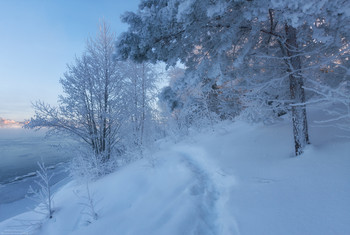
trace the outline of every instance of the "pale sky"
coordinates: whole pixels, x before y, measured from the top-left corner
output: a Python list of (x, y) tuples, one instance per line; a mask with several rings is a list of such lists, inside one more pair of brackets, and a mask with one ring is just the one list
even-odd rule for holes
[(99, 20), (103, 19), (110, 24), (112, 30), (118, 34), (126, 30), (128, 26), (120, 22), (120, 15), (126, 11), (136, 11), (139, 0), (31, 0), (0, 0), (0, 118), (11, 119), (22, 121), (31, 117), (34, 113), (30, 103), (39, 100), (55, 105), (59, 94), (61, 94), (59, 79), (66, 70), (66, 64), (74, 62), (75, 55), (80, 56), (85, 47), (86, 39), (95, 36), (98, 30)]

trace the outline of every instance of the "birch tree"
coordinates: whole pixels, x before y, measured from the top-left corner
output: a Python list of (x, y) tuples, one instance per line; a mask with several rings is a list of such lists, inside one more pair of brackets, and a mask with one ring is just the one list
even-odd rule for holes
[(125, 102), (123, 92), (124, 81), (120, 69), (119, 63), (112, 59), (114, 48), (115, 36), (110, 30), (106, 23), (101, 23), (97, 38), (88, 40), (86, 51), (81, 57), (76, 58), (75, 63), (68, 66), (68, 70), (60, 80), (64, 94), (59, 97), (59, 107), (53, 107), (43, 102), (38, 102), (34, 103), (35, 115), (25, 127), (34, 129), (47, 128), (53, 132), (69, 134), (87, 144), (99, 162), (104, 163), (110, 159), (112, 153), (118, 146), (120, 138), (120, 128), (125, 118), (123, 113)]
[(144, 145), (146, 137), (150, 134), (149, 129), (155, 123), (152, 123), (155, 110), (155, 102), (157, 91), (158, 74), (155, 68), (152, 64), (146, 62), (138, 64), (131, 61), (128, 61), (121, 63), (121, 68), (124, 80), (125, 79), (124, 92), (127, 96), (126, 105), (128, 116), (128, 120), (129, 128), (126, 129), (134, 146), (140, 147)]

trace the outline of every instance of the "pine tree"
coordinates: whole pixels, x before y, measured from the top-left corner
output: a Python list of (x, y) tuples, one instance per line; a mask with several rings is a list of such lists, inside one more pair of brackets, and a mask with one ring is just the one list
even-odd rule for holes
[[(244, 99), (249, 102), (242, 105), (248, 107), (254, 103), (259, 103), (263, 108), (272, 110), (272, 114), (278, 116), (291, 110), (296, 155), (300, 155), (309, 139), (306, 109), (306, 98), (304, 88), (306, 82), (315, 78), (324, 62), (314, 60), (314, 55), (339, 55), (339, 49), (348, 44), (349, 36), (349, 2), (344, 0), (326, 1), (318, 1), (314, 0), (307, 2), (299, 0), (293, 2), (268, 0), (261, 1), (189, 0), (142, 0), (137, 13), (128, 12), (123, 17), (124, 22), (129, 24), (129, 30), (120, 36), (117, 44), (118, 56), (122, 59), (130, 58), (136, 61), (150, 61), (154, 63), (158, 61), (164, 61), (169, 67), (181, 61), (192, 74), (190, 83), (196, 86), (209, 78), (212, 82), (206, 84), (224, 86), (228, 83), (233, 82), (238, 92), (244, 94)], [(315, 72), (312, 77), (308, 76), (311, 70)], [(269, 116), (259, 117), (263, 120)]]

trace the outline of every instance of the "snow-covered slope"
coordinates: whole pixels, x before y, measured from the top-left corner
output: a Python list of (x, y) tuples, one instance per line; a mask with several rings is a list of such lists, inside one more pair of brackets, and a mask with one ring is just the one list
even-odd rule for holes
[(86, 186), (70, 182), (54, 195), (55, 213), (52, 219), (37, 221), (43, 217), (31, 211), (0, 223), (0, 231), (30, 231), (34, 234), (51, 235), (75, 234), (79, 235), (128, 234), (224, 234), (272, 235), (289, 234), (350, 234), (350, 140), (336, 138), (328, 132), (314, 128), (310, 131), (312, 144), (301, 157), (293, 157), (293, 144), (290, 125), (285, 123), (268, 126), (253, 126), (240, 122), (232, 124), (220, 124), (214, 127), (215, 131), (194, 134), (175, 144), (170, 141), (161, 141), (158, 145), (158, 150), (143, 159), (133, 163), (89, 185), (97, 204), (98, 220), (93, 220), (83, 212), (82, 198), (86, 193)]

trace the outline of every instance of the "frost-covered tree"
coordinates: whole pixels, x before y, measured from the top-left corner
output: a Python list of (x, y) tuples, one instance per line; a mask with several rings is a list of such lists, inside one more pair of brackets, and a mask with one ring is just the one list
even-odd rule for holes
[(88, 40), (86, 51), (80, 58), (76, 58), (75, 63), (68, 66), (68, 70), (60, 80), (64, 94), (59, 97), (59, 107), (53, 107), (42, 102), (34, 103), (35, 115), (25, 127), (34, 129), (47, 128), (54, 132), (69, 134), (86, 143), (95, 155), (98, 162), (103, 163), (108, 161), (113, 151), (118, 148), (118, 143), (120, 139), (120, 128), (125, 118), (125, 102), (126, 96), (123, 94), (124, 80), (121, 74), (119, 63), (112, 58), (114, 50), (115, 35), (110, 30), (106, 24), (102, 22), (97, 38)]
[[(306, 113), (306, 95), (304, 90), (306, 82), (319, 79), (319, 77), (325, 64), (335, 60), (348, 49), (349, 31), (349, 27), (345, 22), (350, 20), (349, 10), (350, 4), (348, 1), (332, 1), (328, 2), (312, 1), (306, 3), (302, 1), (296, 1), (292, 3), (287, 2), (271, 1), (268, 20), (265, 25), (265, 28), (260, 31), (268, 35), (269, 44), (275, 42), (277, 46), (269, 45), (269, 49), (276, 47), (274, 57), (282, 61), (286, 69), (290, 94), (290, 98), (289, 102), (292, 116), (296, 155), (301, 154), (304, 147), (309, 141), (308, 127)], [(334, 76), (333, 80), (337, 80)]]
[(38, 176), (39, 180), (34, 181), (38, 187), (37, 191), (31, 186), (29, 187), (28, 194), (28, 198), (38, 203), (39, 203), (39, 211), (35, 211), (46, 215), (51, 219), (54, 211), (53, 208), (53, 196), (51, 188), (52, 187), (52, 183), (51, 181), (53, 174), (49, 174), (48, 169), (43, 162), (38, 162), (39, 170), (36, 171), (36, 175)]
[[(170, 65), (174, 65), (179, 61), (185, 65), (187, 69), (195, 72), (195, 76), (191, 77), (194, 85), (198, 84), (204, 79), (209, 79), (213, 82), (206, 84), (224, 86), (229, 82), (235, 82), (236, 91), (245, 95), (251, 103), (260, 99), (265, 108), (270, 107), (273, 113), (279, 115), (286, 111), (291, 110), (296, 155), (300, 155), (309, 141), (304, 89), (305, 79), (313, 79), (304, 75), (313, 68), (320, 69), (321, 62), (313, 60), (314, 54), (330, 55), (339, 53), (339, 49), (344, 46), (349, 37), (349, 2), (344, 0), (326, 1), (286, 1), (266, 0), (262, 1), (190, 0), (142, 0), (137, 13), (128, 12), (123, 16), (123, 20), (130, 25), (129, 30), (120, 37), (117, 45), (119, 57), (124, 59), (130, 58), (136, 61), (143, 61), (147, 60), (152, 62), (163, 61)], [(244, 106), (251, 105), (247, 102)]]
[(203, 92), (203, 83), (200, 83), (195, 86), (193, 84), (189, 85), (186, 81), (186, 76), (183, 75), (177, 78), (173, 77), (170, 83), (170, 86), (164, 87), (159, 96), (159, 102), (164, 114), (175, 120), (179, 129), (187, 129), (192, 126), (199, 128), (208, 123), (212, 124), (216, 118), (217, 114), (218, 99), (214, 89), (210, 92)]
[(216, 118), (225, 119), (230, 119), (234, 117), (239, 113), (241, 108), (238, 96), (238, 91), (233, 87), (234, 83), (231, 81), (221, 85), (217, 85), (218, 78), (214, 79), (206, 78), (199, 79), (197, 80), (192, 78), (197, 76), (195, 71), (187, 70), (186, 72), (178, 73), (182, 70), (176, 67), (169, 70), (170, 83), (169, 86), (164, 88), (160, 98), (167, 105), (168, 109), (174, 113), (181, 114), (176, 116), (181, 116), (187, 119), (190, 116), (194, 117), (197, 121), (201, 119), (218, 119)]
[(93, 153), (89, 152), (90, 151), (85, 152), (81, 151), (78, 155), (73, 161), (70, 167), (71, 176), (73, 176), (77, 181), (77, 182), (82, 184), (82, 190), (80, 191), (78, 190), (74, 192), (77, 197), (81, 200), (80, 203), (83, 208), (81, 213), (87, 216), (86, 221), (87, 223), (91, 223), (99, 217), (96, 209), (97, 203), (94, 193), (90, 188), (89, 184), (98, 177), (100, 170), (96, 169), (96, 165), (92, 162), (96, 160)]
[(125, 81), (124, 87), (123, 89), (127, 97), (126, 102), (126, 110), (128, 118), (127, 121), (128, 127), (123, 129), (128, 132), (124, 134), (129, 136), (129, 142), (135, 146), (140, 147), (144, 144), (145, 140), (150, 138), (151, 130), (155, 123), (154, 122), (155, 102), (157, 91), (158, 73), (153, 65), (145, 62), (140, 64), (131, 61), (127, 61), (121, 64), (122, 75)]
[(314, 95), (312, 99), (307, 103), (310, 105), (321, 106), (320, 109), (325, 113), (315, 122), (318, 124), (324, 126), (329, 126), (334, 127), (347, 132), (350, 132), (350, 73), (347, 75), (348, 79), (332, 87), (319, 81), (311, 81), (313, 86), (306, 87), (306, 90), (312, 92)]

